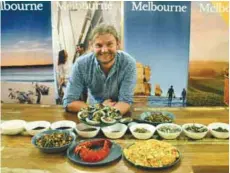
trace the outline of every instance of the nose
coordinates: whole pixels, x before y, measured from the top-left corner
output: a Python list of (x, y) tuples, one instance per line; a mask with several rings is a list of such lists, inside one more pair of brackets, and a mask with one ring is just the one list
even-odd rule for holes
[(103, 52), (101, 53), (108, 52), (108, 47), (105, 45), (104, 45), (101, 50)]

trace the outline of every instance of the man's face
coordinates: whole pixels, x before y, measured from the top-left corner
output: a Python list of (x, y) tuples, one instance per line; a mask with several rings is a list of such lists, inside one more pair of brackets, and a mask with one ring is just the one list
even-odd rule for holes
[(94, 40), (92, 45), (93, 49), (93, 50), (96, 55), (97, 60), (102, 64), (108, 64), (114, 60), (118, 47), (118, 44), (114, 36), (110, 34), (104, 34), (102, 35), (98, 35)]

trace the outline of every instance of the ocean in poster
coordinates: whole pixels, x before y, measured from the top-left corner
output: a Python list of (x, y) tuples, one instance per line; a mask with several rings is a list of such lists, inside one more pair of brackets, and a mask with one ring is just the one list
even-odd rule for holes
[(24, 82), (54, 82), (54, 76), (53, 65), (48, 65), (50, 66), (37, 66), (19, 67), (1, 67), (1, 81)]
[[(149, 96), (148, 99), (148, 106), (153, 107), (168, 107), (168, 99), (167, 97), (163, 97)], [(183, 103), (181, 99), (177, 97), (175, 98), (173, 98), (171, 103), (171, 107), (183, 107)]]

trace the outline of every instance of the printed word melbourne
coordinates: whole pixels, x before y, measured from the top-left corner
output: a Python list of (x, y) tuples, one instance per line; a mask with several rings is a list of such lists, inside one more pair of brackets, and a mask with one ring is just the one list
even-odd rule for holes
[(3, 11), (18, 11), (16, 10), (21, 11), (42, 11), (43, 9), (43, 4), (41, 3), (25, 3), (26, 1), (22, 3), (21, 2), (17, 3), (8, 3), (4, 1), (1, 1), (0, 4), (0, 10)]

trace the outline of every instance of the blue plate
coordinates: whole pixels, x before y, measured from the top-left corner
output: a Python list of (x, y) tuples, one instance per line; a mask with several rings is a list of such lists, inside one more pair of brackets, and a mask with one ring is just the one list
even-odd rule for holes
[[(68, 148), (67, 153), (67, 157), (73, 162), (81, 165), (88, 166), (99, 166), (106, 165), (116, 160), (118, 160), (120, 159), (122, 155), (122, 151), (121, 147), (117, 144), (113, 142), (112, 141), (112, 146), (109, 154), (104, 160), (97, 162), (91, 163), (93, 162), (86, 162), (82, 160), (81, 159), (78, 154), (74, 154), (74, 150), (76, 146), (85, 141), (79, 141), (81, 142), (76, 142), (74, 143)], [(86, 141), (90, 141), (97, 140), (99, 139), (95, 139), (91, 140), (84, 140)]]
[[(169, 112), (163, 111), (152, 111), (147, 112), (143, 112), (143, 113), (139, 115), (138, 119), (135, 120), (142, 123), (148, 123), (153, 125), (156, 126), (159, 124), (166, 123), (172, 123), (175, 119), (175, 118), (174, 114)], [(152, 112), (161, 113), (164, 115), (165, 115), (172, 119), (171, 121), (167, 122), (153, 122), (145, 120), (146, 117), (150, 116)]]
[(137, 165), (128, 159), (126, 157), (124, 153), (123, 154), (124, 160), (125, 160), (132, 165), (138, 168), (150, 170), (160, 170), (169, 168), (177, 164), (178, 163), (179, 163), (181, 156), (179, 151), (177, 150), (179, 154), (179, 158), (176, 159), (175, 162), (174, 162), (171, 164), (166, 166), (160, 167), (151, 167), (145, 166)]
[[(65, 151), (70, 146), (72, 142), (76, 140), (76, 136), (73, 132), (66, 130), (49, 130), (47, 131), (46, 131), (39, 133), (34, 136), (33, 137), (31, 141), (32, 144), (41, 151), (47, 153), (59, 153)], [(52, 147), (42, 148), (37, 146), (36, 143), (37, 139), (38, 139), (44, 135), (47, 134), (51, 134), (54, 133), (67, 133), (71, 136), (73, 137), (73, 141), (68, 144), (61, 147)]]

